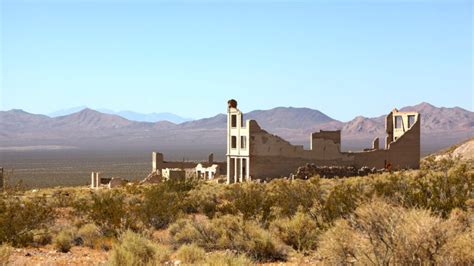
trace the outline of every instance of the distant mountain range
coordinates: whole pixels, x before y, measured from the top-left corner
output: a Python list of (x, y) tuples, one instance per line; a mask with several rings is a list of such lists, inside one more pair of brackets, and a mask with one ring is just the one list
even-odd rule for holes
[[(97, 111), (107, 114), (113, 114), (118, 115), (129, 120), (144, 122), (152, 122), (167, 121), (178, 124), (184, 122), (194, 120), (190, 118), (185, 118), (175, 114), (166, 112), (160, 113), (141, 113), (130, 111), (118, 111), (118, 112), (108, 109), (97, 109)], [(79, 106), (71, 108), (60, 110), (47, 114), (48, 116), (52, 117), (56, 117), (69, 115), (80, 111), (89, 108), (85, 106)]]
[[(168, 121), (146, 122), (128, 119), (116, 114), (109, 114), (86, 108), (77, 112), (62, 116), (52, 117), (28, 113), (21, 110), (0, 111), (0, 149), (7, 150), (27, 146), (53, 146), (75, 147), (79, 149), (122, 150), (137, 150), (148, 151), (157, 150), (169, 152), (178, 150), (182, 153), (190, 153), (198, 151), (204, 153), (213, 152), (222, 157), (225, 151), (225, 141), (226, 115), (221, 114), (208, 118), (178, 123)], [(306, 108), (279, 107), (268, 110), (257, 110), (245, 114), (245, 119), (255, 119), (265, 129), (286, 139), (295, 144), (309, 145), (310, 133), (322, 129), (342, 129), (342, 144), (344, 150), (357, 150), (369, 147), (373, 138), (378, 136), (383, 141), (385, 134), (384, 115), (372, 118), (359, 116), (347, 122), (338, 121), (317, 110)], [(401, 108), (402, 111), (411, 110), (420, 112), (422, 121), (422, 153), (432, 152), (474, 136), (474, 113), (458, 107), (450, 108), (436, 107), (427, 103), (422, 103), (418, 105)]]

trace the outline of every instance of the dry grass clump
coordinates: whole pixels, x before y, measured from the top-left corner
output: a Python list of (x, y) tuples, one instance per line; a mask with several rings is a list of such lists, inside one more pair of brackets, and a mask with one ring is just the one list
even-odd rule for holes
[(195, 244), (185, 244), (187, 245), (183, 245), (177, 250), (176, 255), (176, 257), (185, 263), (195, 264), (199, 263), (200, 264), (204, 261), (206, 257), (206, 253), (204, 249), (200, 247)]
[(253, 221), (244, 221), (242, 216), (225, 215), (221, 217), (210, 220), (212, 221), (204, 220), (199, 221), (186, 219), (178, 221), (170, 227), (170, 234), (175, 243), (182, 244), (196, 244), (208, 250), (232, 250), (236, 252), (245, 253), (254, 259), (261, 261), (271, 261), (285, 259), (287, 254), (287, 248), (282, 244), (267, 231)]
[(54, 219), (55, 213), (49, 205), (44, 197), (23, 198), (6, 195), (6, 198), (0, 198), (0, 243), (8, 242), (15, 246), (24, 246), (33, 243), (34, 233), (35, 230), (43, 229), (48, 227)]
[(437, 216), (432, 215), (428, 210), (406, 209), (388, 204), (381, 200), (375, 200), (370, 203), (360, 206), (347, 220), (338, 220), (333, 227), (323, 234), (320, 239), (320, 247), (318, 251), (321, 257), (326, 261), (336, 264), (356, 263), (365, 264), (434, 264), (446, 261), (454, 261), (455, 254), (461, 256), (461, 261), (469, 261), (470, 257), (464, 253), (469, 249), (469, 245), (465, 248), (463, 243), (473, 239), (469, 227), (452, 219), (444, 220)]
[(171, 252), (168, 248), (154, 243), (148, 239), (131, 231), (127, 231), (122, 234), (118, 243), (113, 248), (109, 257), (108, 264), (111, 265), (155, 265), (163, 263), (169, 260)]
[(74, 235), (72, 231), (67, 229), (62, 229), (53, 239), (53, 244), (56, 250), (66, 253), (70, 250), (73, 244), (74, 239)]
[(101, 234), (100, 233), (99, 229), (95, 224), (91, 223), (83, 225), (79, 230), (78, 229), (77, 235), (82, 241), (83, 245), (91, 248), (95, 248), (94, 247)]
[(207, 266), (223, 266), (221, 265), (230, 266), (237, 266), (254, 265), (255, 263), (250, 259), (243, 254), (238, 255), (232, 252), (215, 252), (207, 255), (206, 261), (203, 264)]
[(301, 209), (299, 209), (297, 213), (291, 218), (283, 218), (277, 219), (272, 223), (270, 227), (272, 232), (286, 244), (292, 247), (296, 250), (300, 252), (305, 252), (316, 249), (317, 244), (317, 238), (319, 234), (320, 230), (316, 222), (312, 218), (312, 217)]

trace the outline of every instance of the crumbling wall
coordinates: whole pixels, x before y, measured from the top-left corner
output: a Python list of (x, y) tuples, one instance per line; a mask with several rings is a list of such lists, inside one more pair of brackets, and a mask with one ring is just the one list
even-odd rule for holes
[(326, 178), (342, 177), (361, 176), (366, 176), (370, 174), (379, 173), (384, 171), (384, 169), (380, 169), (365, 167), (358, 168), (351, 166), (319, 166), (313, 163), (311, 164), (307, 164), (298, 168), (294, 174), (294, 178), (304, 179), (309, 178), (314, 176), (318, 176)]
[[(420, 119), (418, 115), (413, 125), (409, 128), (405, 129), (405, 133), (399, 136), (396, 140), (389, 142), (387, 149), (379, 150), (379, 142), (376, 138), (372, 144), (372, 148), (359, 152), (340, 152), (340, 131), (320, 131), (311, 135), (311, 150), (306, 150), (301, 146), (293, 145), (280, 137), (269, 133), (261, 129), (255, 121), (251, 121), (250, 138), (250, 174), (251, 178), (271, 178), (287, 176), (293, 171), (299, 167), (308, 163), (313, 163), (317, 165), (336, 166), (351, 166), (357, 168), (366, 167), (380, 169), (386, 168), (395, 169), (415, 169), (419, 168), (420, 153)], [(393, 130), (393, 125), (388, 127), (387, 131), (389, 136), (394, 137), (390, 130)], [(392, 113), (388, 115), (387, 121), (394, 121)]]
[(226, 169), (226, 162), (214, 162), (214, 155), (211, 153), (208, 157), (208, 161), (200, 162), (175, 161), (165, 161), (163, 153), (156, 152), (152, 152), (152, 172), (161, 171), (167, 168), (172, 169), (177, 168), (185, 170), (186, 168), (189, 173), (194, 172), (194, 168), (200, 163), (205, 164), (218, 164), (221, 169), (221, 173), (225, 174)]

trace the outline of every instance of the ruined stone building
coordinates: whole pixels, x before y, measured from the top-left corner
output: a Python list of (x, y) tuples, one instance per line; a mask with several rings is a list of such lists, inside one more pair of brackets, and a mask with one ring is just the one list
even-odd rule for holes
[(152, 173), (158, 173), (163, 176), (164, 179), (181, 179), (187, 177), (195, 177), (202, 178), (207, 180), (215, 178), (222, 174), (225, 175), (225, 162), (214, 162), (214, 155), (211, 153), (209, 156), (207, 161), (196, 162), (180, 161), (165, 161), (162, 153), (154, 152), (152, 154)]
[(414, 169), (419, 168), (420, 158), (420, 114), (415, 112), (400, 112), (396, 109), (392, 110), (386, 117), (386, 143), (384, 148), (379, 148), (379, 138), (374, 139), (372, 147), (359, 152), (341, 152), (341, 130), (313, 132), (310, 137), (310, 150), (305, 150), (302, 145), (293, 145), (280, 137), (269, 133), (261, 128), (255, 120), (244, 121), (242, 112), (238, 109), (236, 100), (228, 101), (227, 120), (227, 183), (241, 182), (254, 179), (263, 179), (288, 176), (299, 167), (308, 163), (313, 163), (317, 165), (335, 166), (374, 167), (379, 169), (383, 168), (400, 169)]

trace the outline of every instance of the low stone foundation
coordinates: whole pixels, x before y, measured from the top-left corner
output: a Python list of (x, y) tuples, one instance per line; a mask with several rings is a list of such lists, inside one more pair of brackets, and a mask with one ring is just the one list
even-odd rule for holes
[(343, 177), (358, 176), (366, 176), (370, 174), (385, 172), (385, 169), (370, 168), (366, 166), (358, 168), (351, 166), (318, 166), (314, 164), (309, 164), (309, 163), (304, 166), (299, 167), (293, 175), (294, 178), (305, 179), (315, 176), (319, 176), (325, 178)]

